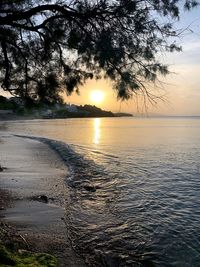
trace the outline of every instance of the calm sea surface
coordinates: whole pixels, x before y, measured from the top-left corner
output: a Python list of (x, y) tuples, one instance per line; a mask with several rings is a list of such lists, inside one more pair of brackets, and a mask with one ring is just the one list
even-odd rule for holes
[(69, 236), (75, 249), (82, 254), (90, 266), (168, 266), (200, 266), (200, 118), (147, 118), (143, 119), (135, 118), (96, 118), (90, 119), (38, 120), (1, 123), (5, 130), (25, 135), (40, 136), (61, 141), (53, 143), (54, 148), (59, 152), (70, 168), (71, 174), (66, 180), (66, 184), (70, 189), (70, 204), (66, 216), (66, 223), (69, 230)]

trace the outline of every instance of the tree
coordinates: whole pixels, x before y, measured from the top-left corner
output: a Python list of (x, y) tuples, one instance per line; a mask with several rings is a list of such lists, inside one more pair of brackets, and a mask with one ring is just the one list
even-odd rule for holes
[[(181, 51), (175, 42), (170, 42), (171, 37), (175, 37), (178, 33), (173, 27), (172, 21), (179, 18), (180, 6), (183, 1), (179, 0), (72, 0), (0, 0), (0, 45), (1, 49), (0, 68), (0, 80), (2, 88), (14, 95), (18, 95), (26, 99), (34, 99), (47, 100), (51, 102), (55, 99), (59, 101), (59, 92), (65, 90), (69, 94), (75, 90), (88, 79), (101, 77), (110, 78), (113, 82), (113, 86), (117, 91), (119, 98), (127, 99), (134, 94), (141, 92), (145, 95), (150, 97), (147, 87), (148, 82), (155, 82), (158, 76), (168, 74), (168, 67), (158, 60), (156, 55), (163, 51)], [(189, 10), (199, 4), (194, 0), (185, 0), (184, 8)]]

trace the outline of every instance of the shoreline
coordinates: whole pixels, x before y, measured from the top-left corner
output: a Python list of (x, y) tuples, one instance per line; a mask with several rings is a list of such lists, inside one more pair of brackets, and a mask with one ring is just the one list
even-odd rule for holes
[(0, 191), (5, 192), (4, 197), (1, 193), (0, 203), (1, 205), (0, 216), (0, 221), (16, 229), (16, 233), (24, 238), (29, 245), (31, 251), (44, 253), (49, 253), (56, 257), (58, 261), (58, 266), (85, 267), (85, 263), (73, 250), (69, 240), (66, 226), (63, 219), (66, 214), (66, 208), (68, 204), (68, 199), (69, 193), (65, 183), (65, 178), (68, 173), (68, 170), (57, 153), (51, 149), (48, 145), (37, 140), (27, 139), (9, 134), (5, 132), (0, 132), (0, 144), (1, 154), (0, 163), (4, 170), (0, 174)]

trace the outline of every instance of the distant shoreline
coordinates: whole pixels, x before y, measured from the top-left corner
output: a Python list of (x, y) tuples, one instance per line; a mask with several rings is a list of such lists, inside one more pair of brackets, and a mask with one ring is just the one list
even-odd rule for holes
[(92, 116), (84, 117), (79, 116), (75, 117), (59, 117), (51, 118), (37, 117), (32, 115), (28, 116), (24, 116), (13, 114), (0, 114), (0, 122), (6, 121), (10, 121), (31, 120), (42, 119), (46, 120), (61, 119), (76, 119), (95, 118), (126, 118), (130, 117), (138, 119), (138, 118), (143, 119), (200, 119), (200, 115), (189, 116), (175, 116), (169, 115), (171, 116), (165, 115), (157, 115), (137, 116), (138, 115), (134, 116), (132, 114), (128, 115), (124, 115), (118, 116), (119, 115), (107, 117), (109, 116), (103, 117), (99, 116), (93, 117)]
[(131, 114), (124, 113), (120, 113), (120, 115), (118, 115), (118, 112), (116, 116), (114, 112), (114, 116), (80, 116), (58, 117), (54, 117), (34, 116), (32, 115), (22, 116), (14, 114), (6, 114), (0, 115), (0, 121), (21, 120), (26, 120), (43, 119), (47, 120), (58, 119), (70, 119), (77, 118), (79, 119), (84, 118), (82, 119), (89, 118), (111, 118), (128, 117), (133, 117), (133, 115)]

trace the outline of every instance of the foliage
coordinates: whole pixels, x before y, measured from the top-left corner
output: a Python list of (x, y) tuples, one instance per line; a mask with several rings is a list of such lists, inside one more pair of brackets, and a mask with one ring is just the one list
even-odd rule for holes
[(0, 244), (0, 266), (4, 267), (8, 266), (23, 267), (49, 267), (56, 267), (57, 265), (56, 259), (52, 256), (48, 254), (34, 254), (24, 251), (26, 252), (17, 253), (9, 251), (6, 247)]
[[(117, 91), (119, 98), (128, 99), (133, 93), (137, 94), (141, 92), (145, 95), (151, 97), (147, 89), (148, 83), (155, 82), (158, 76), (168, 74), (168, 68), (158, 60), (156, 55), (164, 51), (174, 52), (182, 49), (170, 38), (176, 36), (180, 33), (175, 31), (172, 21), (179, 18), (180, 9), (184, 2), (180, 0), (73, 0), (1, 0), (0, 5), (0, 80), (3, 89), (8, 91), (12, 94), (20, 96), (30, 103), (35, 99), (49, 103), (61, 101), (60, 93), (64, 90), (69, 94), (75, 90), (88, 79), (104, 77), (112, 80), (113, 86)], [(184, 8), (189, 10), (197, 5), (196, 0), (185, 0)]]
[(4, 110), (13, 110), (17, 109), (17, 104), (15, 102), (11, 101), (9, 101), (6, 97), (0, 96), (0, 111), (1, 109)]
[(79, 106), (78, 109), (79, 110), (83, 112), (83, 115), (84, 113), (86, 117), (112, 117), (115, 115), (112, 112), (103, 110), (95, 106), (89, 105), (85, 105), (83, 106)]

